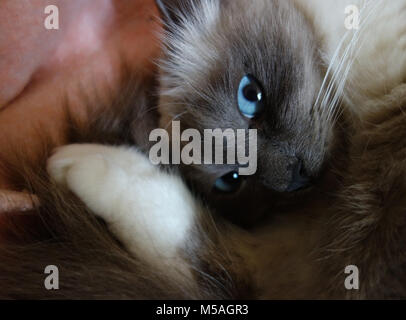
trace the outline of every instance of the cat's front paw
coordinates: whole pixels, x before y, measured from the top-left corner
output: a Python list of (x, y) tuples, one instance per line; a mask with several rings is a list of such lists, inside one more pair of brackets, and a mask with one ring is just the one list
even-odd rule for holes
[(178, 257), (178, 249), (184, 247), (194, 224), (195, 218), (200, 209), (199, 204), (193, 197), (180, 177), (162, 171), (151, 163), (145, 155), (133, 148), (96, 145), (70, 145), (58, 149), (48, 162), (48, 171), (52, 179), (60, 184), (64, 184), (75, 194), (98, 216), (105, 220), (114, 234), (128, 247), (130, 251), (156, 265), (162, 264), (162, 259), (170, 260)]
[[(93, 170), (99, 168), (98, 172), (105, 167), (105, 161), (102, 156), (103, 152), (103, 147), (98, 145), (80, 144), (73, 144), (58, 148), (48, 160), (47, 165), (47, 171), (53, 181), (54, 181), (58, 184), (68, 186), (68, 179), (70, 171), (76, 167), (81, 166), (89, 167)], [(86, 168), (83, 168), (85, 174)], [(86, 175), (82, 178), (85, 179)]]

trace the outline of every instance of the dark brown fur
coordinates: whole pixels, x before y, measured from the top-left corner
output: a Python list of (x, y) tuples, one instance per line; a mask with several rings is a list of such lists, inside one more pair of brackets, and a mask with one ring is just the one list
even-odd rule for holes
[[(365, 118), (363, 128), (352, 137), (349, 153), (350, 164), (344, 178), (344, 185), (337, 200), (335, 213), (328, 218), (323, 241), (323, 253), (329, 273), (324, 276), (330, 279), (328, 288), (340, 296), (345, 296), (355, 298), (406, 298), (406, 152), (406, 95), (395, 93), (381, 99), (379, 112), (371, 114)], [(359, 292), (347, 292), (334, 281), (341, 272), (340, 265), (355, 265), (359, 267), (361, 286)]]

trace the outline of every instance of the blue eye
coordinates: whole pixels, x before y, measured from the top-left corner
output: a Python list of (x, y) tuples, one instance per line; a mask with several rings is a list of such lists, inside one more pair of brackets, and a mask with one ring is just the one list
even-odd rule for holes
[(239, 86), (238, 95), (238, 103), (239, 109), (244, 116), (251, 119), (259, 115), (263, 110), (265, 106), (265, 98), (264, 93), (260, 84), (254, 77), (250, 75), (245, 75), (242, 79)]
[(218, 178), (215, 183), (214, 189), (219, 192), (224, 193), (232, 193), (237, 192), (240, 188), (243, 182), (243, 180), (239, 175), (237, 172), (231, 172), (222, 177)]

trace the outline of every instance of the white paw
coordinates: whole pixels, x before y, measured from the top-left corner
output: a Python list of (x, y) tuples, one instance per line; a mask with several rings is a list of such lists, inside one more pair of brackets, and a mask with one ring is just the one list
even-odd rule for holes
[(195, 221), (195, 217), (200, 208), (198, 204), (180, 178), (163, 172), (153, 165), (146, 156), (132, 148), (95, 145), (71, 145), (58, 149), (54, 155), (49, 159), (47, 168), (50, 175), (57, 183), (64, 184), (74, 193), (97, 215), (107, 222), (111, 230), (133, 253), (142, 257), (155, 265), (162, 264), (162, 259), (171, 260), (177, 257), (178, 249), (185, 246)]
[(74, 167), (88, 161), (90, 156), (94, 158), (93, 162), (98, 163), (98, 166), (104, 165), (103, 155), (103, 146), (96, 145), (82, 144), (74, 144), (58, 148), (52, 156), (48, 159), (47, 166), (47, 171), (50, 176), (53, 180), (59, 184), (63, 185), (67, 185), (67, 178), (70, 170)]
[[(126, 149), (94, 144), (74, 144), (66, 146), (57, 149), (53, 156), (48, 159), (47, 170), (52, 180), (60, 185), (64, 185), (80, 198), (93, 212), (103, 218), (108, 220), (115, 211), (115, 207), (120, 205), (120, 199), (128, 186), (128, 179), (132, 176), (136, 176), (136, 173), (129, 172), (129, 168), (133, 167), (140, 163), (145, 166), (147, 163), (149, 169), (156, 169), (144, 159), (145, 157), (134, 150), (130, 151)], [(127, 153), (131, 155), (131, 160), (121, 156), (122, 153)]]

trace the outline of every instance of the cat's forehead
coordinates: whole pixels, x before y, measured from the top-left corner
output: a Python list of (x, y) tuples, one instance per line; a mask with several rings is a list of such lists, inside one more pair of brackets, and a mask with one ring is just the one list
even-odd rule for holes
[(306, 38), (299, 35), (293, 39), (289, 35), (297, 17), (288, 17), (291, 11), (284, 5), (274, 1), (260, 0), (247, 1), (243, 0), (226, 1), (210, 0), (202, 0), (199, 5), (194, 5), (188, 16), (183, 16), (179, 25), (172, 26), (175, 30), (166, 34), (165, 43), (167, 48), (165, 57), (161, 62), (161, 84), (167, 94), (172, 95), (180, 95), (189, 91), (194, 86), (200, 85), (206, 81), (210, 83), (213, 79), (222, 80), (224, 85), (230, 85), (224, 82), (234, 82), (246, 72), (254, 73), (260, 80), (268, 80), (273, 77), (278, 77), (280, 72), (286, 73), (304, 74), (297, 69), (304, 64), (303, 58), (295, 47), (307, 47), (300, 43)]
[[(197, 74), (202, 75), (209, 65), (214, 64), (217, 57), (217, 47), (214, 42), (220, 35), (217, 29), (217, 25), (220, 18), (220, 14), (221, 10), (219, 1), (202, 1), (200, 6), (192, 5), (188, 16), (181, 14), (181, 23), (167, 26), (172, 30), (165, 33), (164, 37), (165, 51), (165, 55), (160, 64), (161, 73), (162, 77), (161, 82), (164, 87), (166, 83), (176, 86), (179, 82), (185, 84), (194, 82)], [(184, 86), (177, 86), (179, 88)]]
[[(243, 38), (255, 41), (260, 31), (255, 29), (259, 22), (253, 23), (250, 22), (255, 16), (252, 10), (243, 10), (253, 6), (245, 1), (243, 7), (239, 7), (216, 0), (201, 0), (198, 5), (192, 5), (188, 15), (181, 14), (180, 23), (178, 24), (169, 25), (170, 31), (165, 34), (164, 41), (167, 49), (165, 59), (162, 64), (162, 68), (172, 73), (176, 72), (175, 68), (170, 68), (176, 65), (177, 69), (183, 76), (187, 76), (188, 71), (202, 71), (207, 70), (206, 66), (215, 64), (219, 58), (225, 59), (224, 52), (230, 52), (233, 48), (238, 50), (243, 55), (243, 50), (249, 50), (249, 43), (244, 42)], [(261, 0), (252, 1), (258, 3), (264, 2)], [(235, 0), (236, 3), (241, 1)]]

